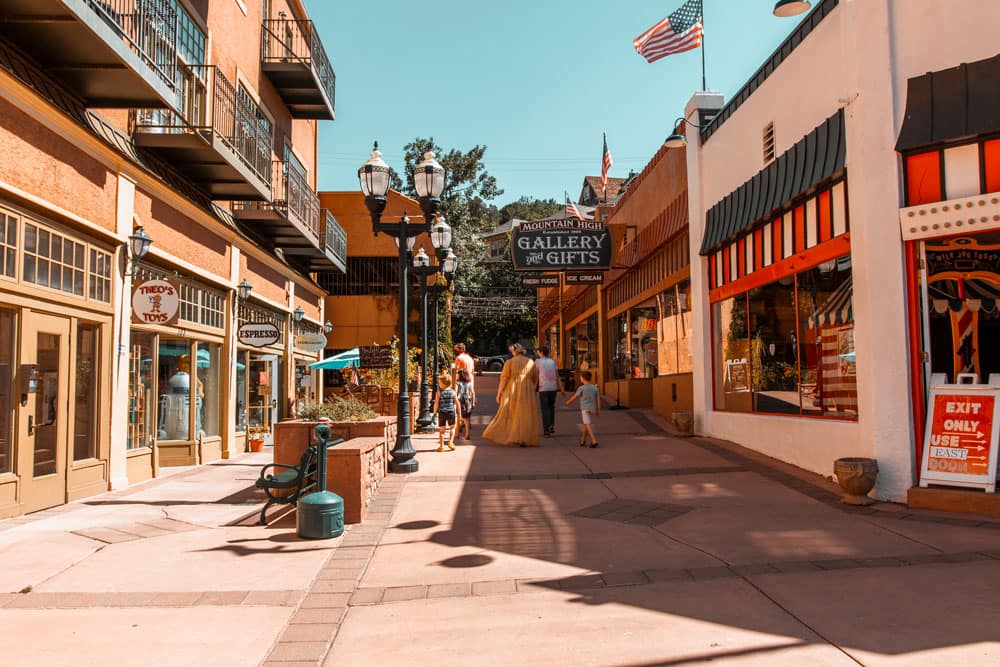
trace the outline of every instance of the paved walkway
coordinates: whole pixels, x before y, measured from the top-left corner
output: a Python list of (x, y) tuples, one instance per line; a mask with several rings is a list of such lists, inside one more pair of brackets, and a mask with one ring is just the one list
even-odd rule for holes
[[(0, 633), (5, 665), (417, 665), (606, 665), (636, 667), (701, 663), (789, 665), (990, 665), (1000, 661), (1000, 522), (909, 510), (889, 504), (854, 510), (839, 505), (832, 483), (733, 446), (702, 438), (674, 439), (664, 423), (646, 410), (603, 411), (598, 426), (601, 448), (579, 448), (576, 412), (562, 409), (557, 416), (557, 435), (538, 448), (502, 448), (474, 439), (454, 452), (436, 453), (436, 437), (417, 437), (421, 472), (388, 478), (365, 522), (334, 541), (299, 541), (291, 514), (263, 528), (252, 524), (261, 500), (251, 483), (269, 452), (192, 469), (118, 492), (0, 524)], [(480, 377), (481, 414), (490, 413), (491, 376)]]

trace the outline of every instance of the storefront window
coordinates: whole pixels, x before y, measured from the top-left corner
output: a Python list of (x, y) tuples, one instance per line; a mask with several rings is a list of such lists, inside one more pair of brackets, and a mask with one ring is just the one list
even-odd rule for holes
[(238, 350), (236, 357), (236, 414), (235, 419), (237, 432), (246, 432), (247, 406), (246, 398), (247, 396), (247, 375), (248, 353), (244, 350)]
[(191, 343), (186, 340), (167, 340), (161, 339), (159, 344), (158, 375), (158, 432), (157, 436), (159, 440), (188, 440), (193, 439), (191, 425)]
[(714, 361), (715, 383), (715, 405), (717, 410), (748, 412), (752, 411), (751, 394), (750, 344), (749, 338), (745, 295), (738, 296), (713, 304), (713, 333), (715, 356)]
[(801, 407), (803, 414), (818, 414), (841, 417), (857, 416), (857, 406), (851, 266), (850, 256), (846, 256), (797, 275), (797, 294), (799, 314), (799, 343)]
[(129, 356), (129, 411), (127, 447), (133, 449), (152, 446), (153, 433), (153, 419), (157, 406), (153, 399), (154, 378), (153, 380), (155, 335), (132, 332)]
[(15, 315), (12, 311), (0, 310), (0, 339), (3, 343), (0, 347), (0, 473), (11, 472), (13, 451), (12, 444), (12, 432), (14, 401), (12, 394), (14, 390), (15, 374), (13, 363), (13, 347), (15, 339)]
[(220, 421), (221, 390), (220, 385), (220, 366), (221, 349), (219, 345), (201, 342), (197, 343), (197, 369), (198, 383), (197, 392), (199, 408), (196, 412), (196, 417), (200, 419), (196, 426), (196, 433), (201, 433), (207, 436), (217, 436), (221, 434)]
[(308, 362), (297, 361), (295, 367), (295, 393), (296, 391), (295, 408), (297, 414), (311, 402), (313, 398), (313, 375)]
[(251, 354), (249, 363), (247, 421), (249, 427), (258, 427), (269, 428), (279, 416), (278, 406), (280, 406), (281, 364), (278, 355)]
[(608, 324), (609, 330), (608, 336), (611, 365), (612, 379), (618, 380), (630, 377), (634, 364), (629, 348), (629, 332), (628, 313), (626, 312), (611, 319)]
[(657, 335), (658, 315), (655, 303), (651, 302), (630, 310), (631, 351), (632, 367), (630, 371), (630, 378), (651, 378), (656, 376), (658, 372), (658, 348)]
[(569, 352), (568, 367), (578, 370), (587, 370), (596, 368), (598, 352), (597, 346), (598, 342), (597, 316), (595, 313), (576, 326), (569, 329)]
[(557, 360), (557, 362), (561, 362), (560, 329), (558, 322), (555, 325), (547, 329), (544, 333), (544, 339), (542, 344), (548, 346), (550, 353), (550, 357)]
[(778, 281), (749, 291), (749, 320), (751, 340), (751, 366), (754, 394), (754, 410), (758, 412), (798, 414), (800, 410), (798, 390), (799, 380), (797, 339), (796, 335), (797, 321), (795, 306), (795, 276), (788, 276)]
[(97, 457), (96, 449), (97, 437), (96, 427), (98, 422), (96, 411), (98, 403), (97, 398), (99, 391), (98, 383), (100, 375), (99, 360), (100, 338), (100, 328), (92, 324), (79, 323), (77, 333), (77, 351), (75, 383), (75, 419), (73, 437), (73, 460), (83, 460)]
[(851, 267), (850, 256), (844, 256), (812, 268), (713, 304), (713, 340), (715, 360), (715, 405), (717, 410), (822, 416), (857, 419), (857, 407)]

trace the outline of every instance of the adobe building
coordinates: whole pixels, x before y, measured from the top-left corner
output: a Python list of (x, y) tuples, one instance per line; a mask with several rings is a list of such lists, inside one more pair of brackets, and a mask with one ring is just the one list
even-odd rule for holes
[[(334, 118), (335, 77), (316, 29), (299, 0), (92, 2), (1, 0), (0, 11), (0, 217), (2, 228), (0, 303), (0, 517), (29, 512), (148, 479), (164, 466), (197, 464), (244, 451), (248, 432), (263, 431), (320, 391), (319, 377), (306, 371), (323, 346), (324, 294), (310, 276), (317, 270), (344, 270), (345, 238), (334, 218), (322, 212), (315, 190), (318, 122)], [(141, 259), (131, 251), (140, 228), (153, 242)], [(237, 291), (241, 283), (252, 288), (246, 300)]]
[(922, 506), (985, 511), (995, 483), (996, 429), (971, 449), (962, 437), (930, 452), (940, 469), (923, 472), (929, 398), (936, 388), (963, 381), (968, 395), (990, 396), (989, 379), (1000, 371), (1000, 339), (996, 309), (1000, 285), (1000, 110), (1000, 58), (993, 28), (1000, 23), (997, 3), (963, 3), (962, 10), (931, 0), (845, 2), (822, 0), (730, 101), (712, 93), (696, 93), (687, 109), (688, 167), (692, 257), (698, 258), (691, 276), (695, 326), (693, 345), (695, 425), (701, 433), (734, 441), (815, 472), (830, 476), (835, 458), (857, 456), (878, 459), (877, 497)]

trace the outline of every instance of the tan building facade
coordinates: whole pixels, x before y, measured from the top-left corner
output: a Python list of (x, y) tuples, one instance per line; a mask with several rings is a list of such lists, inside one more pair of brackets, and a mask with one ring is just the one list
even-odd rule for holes
[[(243, 452), (248, 432), (260, 431), (321, 391), (318, 377), (303, 371), (322, 354), (305, 334), (321, 333), (325, 320), (323, 292), (311, 277), (318, 270), (344, 270), (345, 238), (334, 218), (321, 210), (315, 190), (318, 120), (333, 119), (334, 75), (315, 28), (297, 0), (140, 3), (135, 0), (27, 3), (0, 1), (0, 129), (0, 218), (3, 226), (0, 283), (0, 517), (22, 514), (147, 479), (164, 466), (197, 464)], [(137, 286), (165, 280), (178, 304), (174, 318), (137, 320), (132, 308)], [(129, 237), (140, 227), (153, 241), (141, 262), (129, 252)], [(278, 336), (267, 342), (240, 333), (259, 323), (273, 324)], [(241, 301), (235, 288), (244, 281), (253, 287), (249, 298)]]

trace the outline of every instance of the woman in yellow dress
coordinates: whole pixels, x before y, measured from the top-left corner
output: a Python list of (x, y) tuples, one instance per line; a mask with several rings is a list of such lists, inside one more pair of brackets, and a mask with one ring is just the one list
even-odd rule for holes
[(483, 437), (501, 445), (540, 446), (541, 423), (539, 403), (537, 397), (538, 373), (533, 361), (525, 355), (525, 350), (520, 344), (516, 343), (509, 348), (513, 357), (505, 362), (501, 375), (497, 392), (498, 412), (483, 433)]

